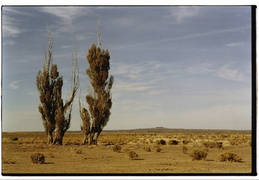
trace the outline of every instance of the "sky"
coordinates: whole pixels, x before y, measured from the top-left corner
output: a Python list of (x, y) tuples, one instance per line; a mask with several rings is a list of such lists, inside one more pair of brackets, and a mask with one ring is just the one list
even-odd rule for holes
[(80, 130), (81, 121), (79, 113), (78, 98), (86, 107), (85, 96), (90, 85), (89, 79), (85, 72), (88, 67), (86, 57), (89, 49), (93, 43), (97, 43), (97, 33), (98, 19), (100, 15), (102, 48), (108, 49), (111, 57), (110, 62), (110, 75), (114, 75), (115, 79), (112, 90), (112, 105), (110, 120), (104, 130), (160, 127), (194, 129), (251, 129), (251, 6), (104, 6), (3, 6), (2, 11), (2, 131), (44, 131), (40, 113), (38, 112), (39, 96), (36, 86), (36, 77), (44, 62), (44, 54), (43, 47), (47, 49), (47, 27), (51, 31), (53, 39), (53, 63), (58, 65), (59, 73), (64, 77), (63, 98), (67, 99), (69, 95), (72, 66), (72, 58), (76, 38), (78, 45), (78, 58), (81, 96), (77, 95), (74, 103), (70, 130)]

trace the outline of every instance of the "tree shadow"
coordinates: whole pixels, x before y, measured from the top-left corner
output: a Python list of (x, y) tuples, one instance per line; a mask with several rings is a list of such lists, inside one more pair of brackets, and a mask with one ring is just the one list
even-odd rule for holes
[(46, 163), (42, 163), (45, 164), (54, 164), (54, 162), (44, 162)]
[(145, 160), (142, 158), (138, 158), (140, 159), (131, 159), (134, 160)]
[(216, 161), (212, 159), (211, 159), (207, 159), (204, 161)]

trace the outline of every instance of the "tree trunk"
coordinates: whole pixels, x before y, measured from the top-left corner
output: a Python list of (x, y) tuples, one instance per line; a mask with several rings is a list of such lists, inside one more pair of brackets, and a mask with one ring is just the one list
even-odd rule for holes
[(53, 142), (53, 137), (52, 132), (48, 132), (47, 134), (48, 138), (48, 144), (52, 144)]
[(63, 140), (64, 134), (61, 130), (57, 130), (55, 136), (55, 138), (53, 142), (53, 145), (63, 145)]
[(82, 145), (88, 144), (88, 135), (84, 135), (84, 138), (81, 144)]
[(96, 146), (97, 145), (98, 139), (101, 132), (99, 129), (97, 133), (96, 131), (93, 138), (93, 142)]
[(94, 131), (93, 130), (89, 133), (88, 138), (88, 145), (94, 144), (93, 143)]

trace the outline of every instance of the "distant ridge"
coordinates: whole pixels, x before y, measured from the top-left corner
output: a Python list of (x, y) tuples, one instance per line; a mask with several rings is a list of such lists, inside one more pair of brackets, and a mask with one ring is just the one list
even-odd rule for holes
[(104, 132), (121, 132), (138, 133), (251, 133), (251, 130), (239, 130), (221, 129), (177, 129), (161, 127), (157, 127), (153, 128), (142, 128), (138, 129), (120, 130), (104, 130)]
[[(160, 127), (156, 127), (154, 128), (144, 128), (134, 129), (116, 130), (103, 130), (103, 132), (114, 132), (119, 133), (117, 132), (132, 133), (250, 133), (253, 131), (249, 130), (240, 130), (222, 129), (189, 129), (177, 128), (179, 129)], [(6, 132), (2, 131), (2, 132), (7, 133), (29, 133), (27, 132), (34, 133), (45, 133), (45, 131), (26, 131), (10, 132)], [(67, 131), (67, 133), (81, 133), (81, 131)]]

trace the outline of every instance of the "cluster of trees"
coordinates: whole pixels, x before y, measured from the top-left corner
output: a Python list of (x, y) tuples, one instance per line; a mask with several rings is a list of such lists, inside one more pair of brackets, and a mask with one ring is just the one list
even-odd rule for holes
[[(79, 74), (77, 56), (78, 53), (77, 46), (75, 46), (75, 52), (72, 56), (72, 77), (71, 92), (69, 97), (70, 98), (64, 101), (62, 97), (63, 77), (59, 75), (58, 67), (57, 64), (53, 64), (53, 43), (50, 31), (48, 32), (48, 51), (44, 50), (45, 58), (43, 69), (39, 71), (36, 79), (36, 83), (39, 94), (40, 104), (38, 108), (42, 118), (44, 127), (48, 137), (48, 143), (55, 145), (62, 145), (63, 138), (71, 123), (71, 114), (74, 100), (79, 87)], [(88, 105), (88, 109), (82, 106), (79, 98), (79, 110), (82, 121), (81, 129), (84, 135), (83, 144), (96, 144), (99, 136), (109, 120), (111, 112), (112, 102), (111, 89), (113, 84), (114, 78), (113, 76), (109, 76), (110, 62), (110, 58), (109, 51), (101, 49), (100, 34), (98, 32), (98, 45), (94, 44), (91, 47), (88, 51), (87, 60), (90, 68), (86, 69), (86, 73), (89, 77), (93, 91), (89, 92), (86, 96), (86, 101)]]

